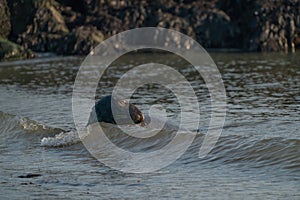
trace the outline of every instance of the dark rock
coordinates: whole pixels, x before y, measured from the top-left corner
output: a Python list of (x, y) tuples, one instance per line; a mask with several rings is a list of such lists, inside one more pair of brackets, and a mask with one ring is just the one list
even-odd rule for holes
[[(29, 173), (30, 174), (22, 175), (18, 176), (18, 178), (33, 178), (38, 177), (43, 175), (39, 174)], [(31, 182), (28, 184), (33, 184)]]
[(97, 44), (104, 39), (123, 31), (140, 27), (163, 27), (179, 31), (190, 36), (195, 39), (206, 48), (237, 48), (249, 51), (293, 51), (300, 46), (300, 0), (279, 1), (267, 0), (263, 1), (255, 0), (207, 0), (199, 1), (185, 0), (125, 1), (114, 0), (108, 1), (100, 0), (46, 0), (42, 1), (30, 0), (13, 0), (8, 2), (10, 9), (12, 26), (11, 39), (18, 42), (26, 48), (30, 48), (35, 51), (52, 52), (63, 54), (87, 54)]
[(209, 10), (197, 15), (196, 16), (195, 26), (195, 30), (197, 37), (196, 39), (205, 47), (212, 48), (233, 48), (240, 47), (238, 41), (234, 40), (238, 35), (240, 31), (239, 28), (232, 23), (230, 18), (227, 14), (220, 10)]
[(11, 30), (10, 15), (9, 8), (8, 8), (6, 0), (0, 0), (0, 32), (0, 37), (7, 38)]
[(33, 19), (35, 12), (36, 14), (36, 9), (35, 5), (34, 0), (10, 0), (7, 2), (8, 4), (11, 15), (11, 25), (12, 27), (11, 32), (9, 37), (11, 40), (16, 41), (18, 37), (18, 35), (26, 31), (26, 27), (31, 24), (33, 23)]
[(56, 2), (53, 0), (46, 0), (44, 1), (39, 1), (37, 4), (37, 9), (35, 15), (33, 19), (33, 23), (27, 27), (27, 29), (25, 35), (37, 35), (44, 32), (44, 33), (55, 34), (64, 34), (69, 32), (69, 31), (66, 25), (63, 17), (61, 14), (62, 7)]
[(34, 53), (32, 51), (25, 48), (6, 39), (2, 38), (0, 38), (0, 61), (3, 60), (10, 60), (23, 59), (32, 58), (34, 57)]
[[(5, 60), (10, 60), (23, 59), (30, 58), (34, 57), (34, 53), (26, 48), (23, 47), (13, 42), (8, 40), (8, 38), (12, 30), (11, 29), (11, 23), (9, 7), (8, 7), (6, 0), (0, 0), (0, 27), (1, 25), (0, 34), (0, 61)], [(12, 3), (14, 1), (9, 1), (8, 3)], [(19, 20), (23, 23), (22, 19)], [(13, 12), (12, 15), (14, 14)]]
[[(98, 31), (96, 27), (90, 26), (84, 27), (86, 26), (82, 26), (72, 30), (72, 32), (66, 35), (60, 39), (60, 43), (57, 48), (58, 48), (58, 52), (65, 54), (88, 54), (97, 45), (104, 40), (104, 38), (103, 34), (99, 31)], [(60, 45), (62, 43), (65, 45)]]
[[(103, 41), (104, 38), (101, 32), (97, 30), (97, 28), (93, 26), (83, 26), (75, 27), (76, 22), (76, 18), (81, 15), (75, 13), (70, 7), (63, 8), (60, 4), (53, 0), (47, 0), (41, 2), (36, 6), (38, 6), (36, 14), (34, 17), (32, 25), (28, 26), (27, 31), (20, 36), (18, 41), (25, 46), (36, 51), (49, 52), (55, 52), (61, 54), (87, 54), (98, 44)], [(66, 24), (67, 20), (69, 27), (73, 29), (70, 31)]]
[(293, 52), (295, 49), (295, 43), (296, 39), (299, 34), (300, 23), (297, 23), (297, 16), (299, 16), (300, 8), (300, 3), (298, 0), (282, 1), (274, 1), (270, 0), (262, 1), (254, 1), (246, 0), (248, 1), (229, 0), (220, 5), (235, 21), (239, 25), (241, 32), (239, 39), (243, 45), (244, 49), (252, 51), (287, 51), (289, 50)]

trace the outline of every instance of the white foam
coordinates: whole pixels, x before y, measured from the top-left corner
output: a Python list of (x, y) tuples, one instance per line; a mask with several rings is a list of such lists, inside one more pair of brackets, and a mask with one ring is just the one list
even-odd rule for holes
[(41, 142), (41, 146), (46, 147), (59, 147), (72, 145), (80, 142), (80, 139), (77, 132), (75, 131), (70, 131), (68, 132), (63, 132), (58, 134), (53, 137), (46, 137), (42, 138)]
[(28, 118), (25, 117), (20, 119), (20, 124), (23, 128), (25, 130), (32, 131), (36, 131), (42, 129), (44, 130), (51, 129), (51, 128), (37, 122), (33, 120), (31, 120)]

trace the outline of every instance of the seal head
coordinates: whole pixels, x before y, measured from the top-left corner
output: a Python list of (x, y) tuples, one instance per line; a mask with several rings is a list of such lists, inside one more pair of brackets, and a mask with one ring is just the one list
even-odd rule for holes
[[(98, 122), (103, 122), (122, 125), (135, 123), (136, 124), (142, 123), (144, 120), (144, 116), (142, 112), (134, 105), (130, 103), (125, 100), (117, 98), (114, 98), (110, 95), (104, 97), (100, 100), (95, 103), (95, 105), (92, 110), (89, 120), (88, 125), (91, 124)], [(116, 116), (114, 117), (112, 110), (112, 108), (114, 109), (114, 113)], [(119, 119), (117, 121), (117, 123), (115, 119)]]

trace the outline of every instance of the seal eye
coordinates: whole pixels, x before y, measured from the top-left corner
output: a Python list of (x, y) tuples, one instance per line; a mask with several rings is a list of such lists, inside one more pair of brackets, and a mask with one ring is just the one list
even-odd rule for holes
[(125, 100), (122, 100), (118, 101), (119, 105), (123, 107), (125, 107), (127, 103), (127, 101)]

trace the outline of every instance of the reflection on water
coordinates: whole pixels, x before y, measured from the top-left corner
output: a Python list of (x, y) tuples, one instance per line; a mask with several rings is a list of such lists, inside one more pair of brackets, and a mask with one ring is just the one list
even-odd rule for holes
[[(203, 199), (246, 198), (252, 199), (263, 198), (286, 198), (297, 199), (299, 195), (300, 176), (300, 63), (299, 54), (271, 54), (215, 53), (211, 54), (221, 72), (227, 94), (227, 114), (225, 126), (221, 138), (211, 153), (204, 160), (197, 157), (202, 140), (202, 135), (206, 133), (210, 118), (210, 96), (202, 78), (186, 61), (174, 55), (156, 53), (152, 54), (132, 54), (120, 58), (111, 65), (99, 82), (97, 90), (97, 98), (109, 94), (117, 80), (127, 71), (138, 65), (155, 61), (175, 68), (187, 78), (196, 91), (200, 106), (201, 119), (198, 136), (185, 154), (173, 164), (155, 173), (147, 174), (125, 174), (112, 170), (100, 163), (89, 154), (81, 143), (67, 145), (74, 135), (68, 132), (74, 128), (71, 107), (72, 90), (77, 71), (83, 58), (77, 57), (63, 57), (41, 58), (32, 60), (0, 63), (0, 142), (0, 184), (1, 196), (10, 198), (37, 197), (43, 195), (49, 198), (62, 198), (67, 196), (71, 198), (142, 198), (146, 196), (157, 198)], [(180, 119), (180, 107), (175, 95), (163, 86), (147, 84), (136, 90), (131, 101), (147, 114), (152, 104), (160, 104), (165, 108), (171, 121), (176, 124)], [(41, 147), (41, 139), (45, 137), (53, 137), (63, 130), (67, 132), (60, 135), (66, 141), (63, 148)], [(129, 141), (125, 138), (120, 145), (132, 148), (151, 144), (141, 141)], [(29, 179), (17, 178), (28, 173), (42, 174), (41, 176)], [(192, 109), (189, 116), (191, 120), (196, 116)], [(158, 142), (165, 142), (162, 136)]]

